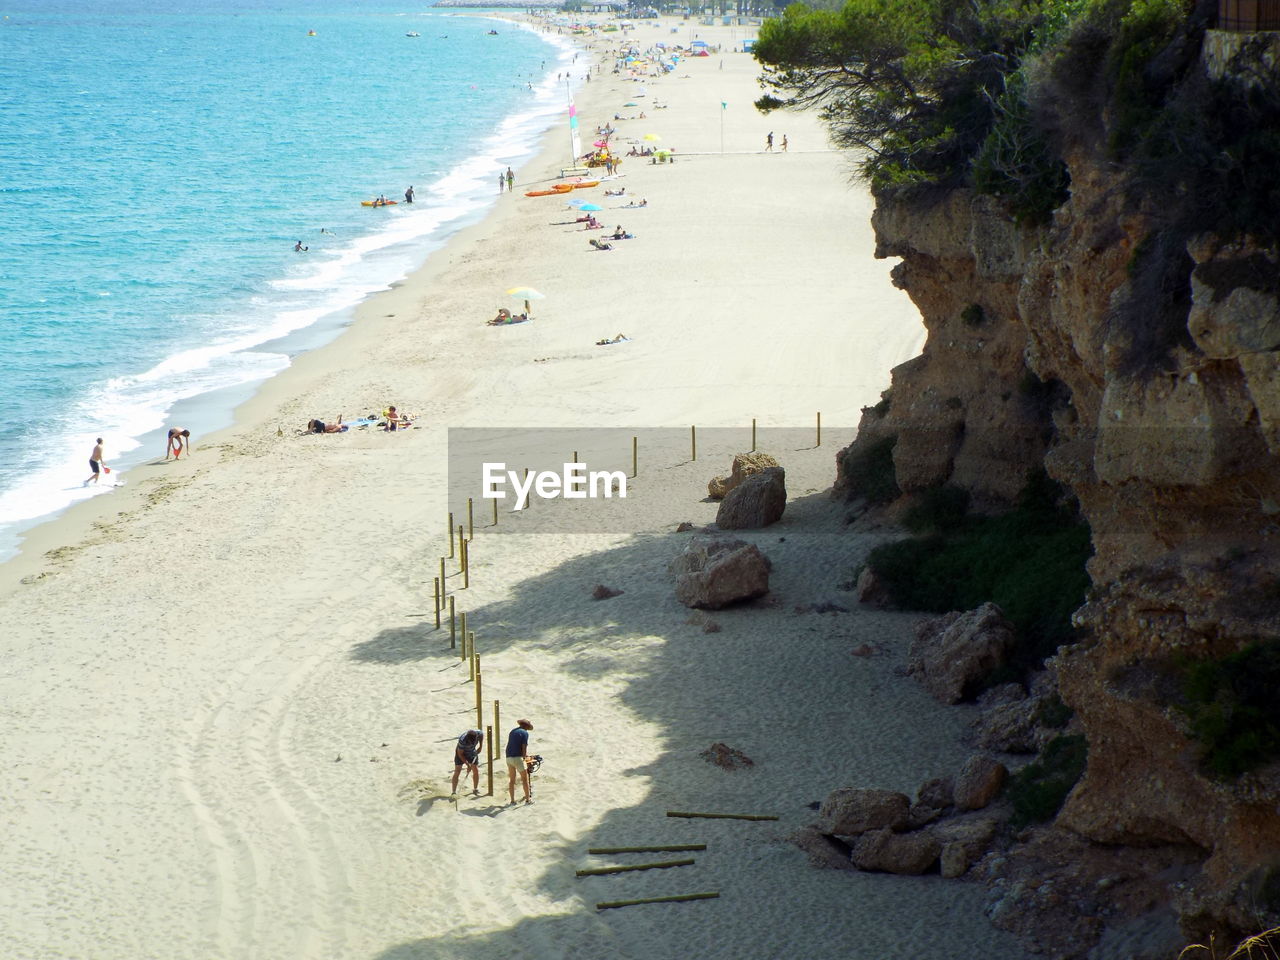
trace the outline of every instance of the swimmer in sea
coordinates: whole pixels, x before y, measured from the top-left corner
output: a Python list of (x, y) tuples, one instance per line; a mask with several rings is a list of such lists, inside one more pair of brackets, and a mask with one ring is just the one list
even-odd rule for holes
[(295, 252), (305, 252), (309, 250), (309, 247), (303, 245), (300, 239), (295, 243)]

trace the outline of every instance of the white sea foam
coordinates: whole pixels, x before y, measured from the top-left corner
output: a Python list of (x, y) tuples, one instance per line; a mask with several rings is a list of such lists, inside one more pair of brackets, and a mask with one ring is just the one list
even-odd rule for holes
[[(542, 134), (566, 113), (568, 88), (555, 78), (572, 65), (573, 45), (564, 37), (538, 34), (560, 50), (542, 79), (533, 86), (531, 104), (504, 119), (470, 154), (432, 182), (416, 186), (416, 202), (375, 212), (386, 219), (378, 230), (309, 253), (230, 315), (208, 317), (204, 326), (211, 334), (208, 343), (177, 351), (141, 373), (111, 379), (89, 390), (65, 412), (51, 416), (43, 434), (45, 442), (23, 469), (20, 484), (0, 494), (0, 560), (15, 553), (23, 530), (81, 500), (108, 492), (129, 466), (163, 455), (163, 450), (141, 451), (144, 436), (168, 426), (175, 403), (220, 390), (260, 382), (289, 367), (289, 357), (278, 350), (262, 350), (262, 346), (322, 322), (344, 317), (358, 303), (406, 276), (456, 229), (477, 219), (499, 199), (493, 182), (498, 172), (532, 157)], [(99, 483), (83, 486), (80, 481), (89, 474), (88, 456), (98, 435), (109, 438), (105, 456), (109, 464), (118, 459), (121, 467)], [(504, 28), (537, 31), (530, 25), (505, 23)]]

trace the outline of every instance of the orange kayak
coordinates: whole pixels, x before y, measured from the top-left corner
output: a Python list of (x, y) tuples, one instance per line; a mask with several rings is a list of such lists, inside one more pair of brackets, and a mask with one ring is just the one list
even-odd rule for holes
[(574, 188), (575, 184), (565, 183), (561, 183), (559, 184), (555, 184), (552, 188), (554, 192), (563, 193), (571, 192)]
[(555, 190), (542, 190), (538, 191), (529, 191), (524, 194), (529, 197), (534, 197), (554, 195), (558, 195), (561, 191)]
[(600, 182), (598, 179), (594, 181), (589, 181), (576, 183), (573, 185), (573, 189), (589, 188), (598, 186)]
[(368, 207), (391, 205), (395, 205), (400, 201), (392, 200), (388, 200), (383, 202), (371, 201), (362, 201), (360, 205)]

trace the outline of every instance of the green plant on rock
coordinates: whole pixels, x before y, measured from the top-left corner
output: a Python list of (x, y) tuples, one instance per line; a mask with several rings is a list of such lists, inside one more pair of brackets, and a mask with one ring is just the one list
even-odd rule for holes
[(861, 445), (855, 444), (845, 456), (844, 473), (852, 496), (861, 496), (872, 504), (880, 505), (890, 503), (900, 495), (893, 460), (893, 450), (897, 440), (897, 435), (892, 435)]
[(1006, 794), (1012, 804), (1014, 812), (1010, 822), (1016, 828), (1047, 821), (1056, 816), (1067, 796), (1083, 774), (1087, 759), (1087, 742), (1083, 735), (1057, 736), (1047, 744), (1037, 760), (1013, 774), (1006, 787)]
[(902, 608), (936, 612), (971, 609), (989, 600), (999, 605), (1016, 628), (1019, 643), (1013, 654), (1011, 675), (1038, 666), (1060, 646), (1075, 636), (1070, 617), (1083, 601), (1090, 581), (1084, 566), (1092, 552), (1089, 528), (1072, 509), (1062, 504), (1062, 489), (1041, 471), (1033, 472), (1014, 509), (1000, 516), (966, 516), (947, 529), (879, 546), (868, 556), (868, 564), (884, 583), (894, 604)]
[(1232, 779), (1280, 757), (1280, 699), (1275, 694), (1280, 678), (1280, 642), (1272, 641), (1253, 644), (1222, 659), (1177, 662), (1174, 667), (1181, 673), (1183, 701), (1178, 705), (1189, 719), (1192, 736), (1200, 745), (1203, 765), (1208, 772), (1221, 779)]

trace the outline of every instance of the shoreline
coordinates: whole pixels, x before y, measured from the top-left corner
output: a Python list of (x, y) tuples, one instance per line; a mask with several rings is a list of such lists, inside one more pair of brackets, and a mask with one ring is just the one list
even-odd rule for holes
[[(893, 672), (910, 642), (915, 616), (867, 610), (817, 614), (880, 535), (845, 527), (843, 506), (828, 499), (833, 453), (848, 441), (860, 405), (874, 402), (893, 363), (915, 352), (924, 329), (873, 253), (866, 191), (853, 191), (813, 118), (786, 118), (793, 155), (760, 154), (771, 121), (747, 111), (756, 69), (748, 54), (727, 55), (645, 83), (669, 108), (619, 125), (622, 145), (653, 131), (679, 150), (677, 164), (624, 163), (622, 182), (647, 208), (600, 204), (635, 237), (598, 252), (557, 199), (515, 196), (454, 238), (401, 286), (373, 298), (337, 341), (307, 354), (238, 409), (236, 426), (207, 438), (191, 459), (136, 485), (83, 543), (35, 565), (48, 575), (0, 597), (0, 614), (20, 627), (5, 639), (6, 752), (13, 772), (5, 869), (22, 880), (11, 913), (24, 923), (0, 935), (11, 954), (38, 953), (42, 937), (73, 954), (89, 943), (104, 960), (262, 956), (552, 960), (555, 956), (843, 958), (854, 937), (870, 956), (1020, 958), (1010, 939), (987, 925), (976, 885), (814, 870), (784, 838), (813, 816), (807, 804), (846, 784), (907, 790), (960, 765), (967, 710), (944, 707)], [(546, 755), (533, 806), (506, 807), (503, 777), (491, 797), (448, 799), (451, 743), (474, 716), (477, 687), (431, 616), (432, 579), (446, 546), (448, 428), (750, 427), (806, 426), (823, 411), (823, 446), (789, 442), (775, 451), (787, 469), (788, 512), (775, 527), (741, 533), (775, 561), (769, 599), (702, 617), (676, 603), (664, 566), (684, 543), (674, 523), (712, 521), (705, 481), (728, 467), (726, 447), (712, 443), (697, 456), (646, 447), (630, 534), (521, 534), (518, 515), (477, 531), (468, 586), (448, 563), (447, 589), (468, 618), (483, 664), (483, 723), (534, 720), (532, 751)], [(680, 876), (574, 879), (589, 844), (708, 841), (708, 851)], [(420, 416), (414, 430), (295, 436), (303, 422), (391, 403)], [(577, 100), (586, 130), (622, 109), (632, 85), (607, 73)], [(525, 283), (544, 292), (528, 325), (486, 327), (506, 288)], [(722, 893), (713, 903), (596, 912), (595, 902), (700, 889)], [(671, 822), (663, 810), (736, 810), (779, 814), (777, 825)], [(698, 757), (716, 740), (747, 753), (755, 767), (728, 773)], [(560, 168), (554, 129), (519, 178), (523, 187)], [(606, 602), (590, 599), (594, 583), (624, 591)], [(629, 342), (596, 346), (621, 330)]]
[[(563, 108), (556, 100), (555, 68), (572, 56), (575, 44), (566, 37), (549, 37), (527, 18), (484, 12), (448, 11), (437, 16), (471, 21), (478, 27), (497, 19), (550, 45), (546, 60), (552, 67), (537, 81), (543, 102), (516, 103), (495, 129), (533, 132), (508, 151), (497, 133), (482, 135), (437, 178), (461, 188), (469, 208), (452, 201), (440, 208), (430, 184), (419, 189), (419, 202), (411, 217), (426, 214), (436, 225), (425, 232), (421, 222), (391, 221), (394, 236), (381, 227), (366, 234), (352, 235), (304, 268), (329, 275), (329, 287), (310, 288), (311, 274), (280, 274), (270, 285), (295, 286), (302, 281), (303, 298), (315, 292), (322, 295), (317, 304), (282, 300), (266, 318), (267, 327), (237, 337), (238, 346), (228, 346), (225, 337), (212, 330), (210, 339), (154, 361), (150, 367), (118, 375), (125, 380), (143, 379), (189, 352), (212, 352), (218, 361), (259, 356), (285, 365), (272, 373), (220, 385), (209, 385), (200, 392), (173, 400), (161, 423), (140, 434), (114, 432), (110, 425), (99, 424), (94, 433), (107, 437), (107, 462), (123, 487), (137, 479), (136, 467), (155, 467), (169, 424), (186, 425), (200, 439), (236, 425), (236, 408), (270, 380), (288, 371), (299, 355), (329, 344), (356, 321), (359, 306), (405, 282), (428, 259), (442, 249), (457, 232), (482, 220), (494, 204), (487, 172), (479, 189), (469, 176), (479, 158), (493, 156), (505, 166), (509, 157), (521, 157), (526, 163), (538, 154), (547, 135), (561, 120)], [(0, 565), (20, 556), (33, 531), (109, 493), (94, 490), (91, 495), (69, 485), (63, 495), (70, 499), (40, 515), (5, 522), (0, 533)], [(16, 512), (47, 508), (49, 498), (39, 496), (40, 479), (57, 476), (45, 489), (58, 489), (67, 467), (51, 474), (52, 462), (40, 462), (4, 495), (17, 503)], [(298, 311), (314, 315), (299, 328), (280, 318)], [(342, 262), (351, 256), (360, 261), (355, 272), (343, 269)], [(350, 299), (353, 278), (356, 287), (368, 290)], [(100, 390), (103, 384), (91, 382), (84, 390)], [(75, 457), (76, 470), (84, 462)], [(124, 491), (110, 491), (112, 498)]]

